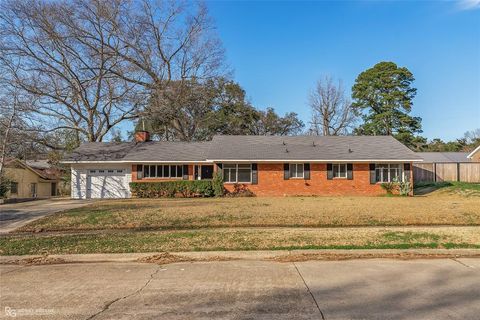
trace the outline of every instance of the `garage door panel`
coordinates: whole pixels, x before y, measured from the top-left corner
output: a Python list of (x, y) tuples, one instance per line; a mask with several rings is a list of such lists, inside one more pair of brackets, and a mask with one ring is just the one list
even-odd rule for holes
[(125, 174), (111, 174), (103, 173), (108, 170), (100, 170), (101, 172), (91, 170), (87, 180), (87, 198), (123, 198), (127, 197), (126, 180)]

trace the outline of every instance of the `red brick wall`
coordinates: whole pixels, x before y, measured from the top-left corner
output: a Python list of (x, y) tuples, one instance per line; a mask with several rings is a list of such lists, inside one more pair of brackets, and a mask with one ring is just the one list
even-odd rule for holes
[[(353, 180), (341, 179), (327, 180), (326, 163), (312, 163), (310, 166), (310, 180), (298, 179), (294, 179), (284, 180), (283, 163), (258, 163), (258, 185), (245, 184), (246, 187), (258, 196), (281, 196), (304, 195), (384, 195), (386, 191), (381, 188), (380, 184), (370, 184), (369, 163), (353, 163)], [(149, 178), (138, 180), (137, 178), (136, 165), (132, 165), (132, 182), (151, 182), (172, 180), (176, 179)], [(189, 180), (193, 180), (193, 165), (188, 165)], [(233, 184), (224, 184), (225, 188), (231, 192), (233, 189)], [(410, 170), (410, 181), (413, 181), (413, 170)], [(218, 167), (214, 166), (215, 172)]]
[[(258, 184), (254, 185), (246, 184), (247, 188), (259, 196), (275, 196), (298, 195), (380, 195), (386, 193), (379, 184), (370, 184), (369, 163), (363, 163), (353, 164), (353, 180), (341, 179), (327, 180), (327, 165), (324, 163), (313, 163), (310, 165), (311, 175), (310, 180), (298, 179), (294, 179), (284, 180), (284, 176), (283, 163), (268, 164), (258, 163)], [(225, 184), (225, 188), (231, 192), (233, 189), (233, 184)], [(411, 181), (414, 181), (412, 176)]]

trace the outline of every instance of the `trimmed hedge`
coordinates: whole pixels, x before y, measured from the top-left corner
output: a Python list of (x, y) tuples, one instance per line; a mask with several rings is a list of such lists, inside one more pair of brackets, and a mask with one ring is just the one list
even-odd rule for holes
[(149, 198), (172, 197), (212, 197), (216, 195), (214, 185), (214, 181), (206, 180), (177, 180), (173, 181), (151, 182), (134, 182), (130, 183), (130, 188), (133, 196), (140, 198)]

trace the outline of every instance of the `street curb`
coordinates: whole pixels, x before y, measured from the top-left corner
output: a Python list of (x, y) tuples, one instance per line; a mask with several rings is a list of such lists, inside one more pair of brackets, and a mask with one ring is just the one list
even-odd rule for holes
[[(329, 249), (325, 250), (295, 250), (251, 251), (216, 251), (194, 252), (174, 252), (168, 253), (173, 257), (182, 258), (178, 261), (204, 261), (239, 260), (262, 260), (285, 261), (334, 260), (357, 259), (401, 259), (405, 260), (416, 259), (449, 258), (480, 258), (480, 249), (390, 249), (386, 250), (382, 249), (371, 249), (365, 250), (361, 249), (345, 250), (340, 250)], [(31, 260), (44, 258), (51, 261), (50, 263), (98, 263), (119, 262), (124, 263), (133, 262), (137, 262), (153, 256), (164, 255), (166, 252), (152, 252), (148, 253), (129, 253), (95, 254), (70, 254), (60, 255), (56, 254), (47, 256), (37, 255), (7, 256), (0, 256), (0, 264), (23, 264)], [(42, 263), (37, 264), (46, 264), (50, 262)]]

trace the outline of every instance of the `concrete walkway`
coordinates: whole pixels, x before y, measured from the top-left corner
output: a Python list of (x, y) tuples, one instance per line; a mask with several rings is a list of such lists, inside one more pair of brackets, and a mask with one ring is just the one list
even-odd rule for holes
[(454, 259), (412, 260), (408, 261), (381, 259), (337, 261), (278, 262), (252, 260), (174, 263), (166, 265), (133, 262), (81, 263), (30, 266), (18, 265), (0, 265), (0, 318), (7, 318), (14, 314), (19, 319), (246, 319), (477, 319), (480, 312), (480, 259)]
[(18, 203), (0, 205), (0, 233), (8, 233), (30, 222), (50, 214), (66, 210), (84, 206), (92, 202), (92, 200), (74, 200), (67, 198), (55, 198), (51, 199), (41, 200)]

